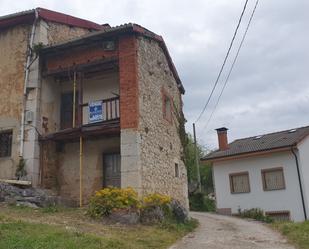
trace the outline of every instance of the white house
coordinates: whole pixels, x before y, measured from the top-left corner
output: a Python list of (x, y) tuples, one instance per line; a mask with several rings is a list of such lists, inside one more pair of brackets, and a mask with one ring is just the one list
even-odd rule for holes
[(288, 219), (296, 221), (301, 221), (306, 220), (309, 212), (309, 126), (305, 127), (246, 138), (236, 140), (229, 144), (227, 137), (227, 127), (217, 129), (219, 145), (219, 149), (202, 158), (202, 162), (211, 162), (213, 169), (214, 184), (216, 196), (217, 212), (223, 214), (236, 214), (241, 210), (253, 208), (261, 208), (268, 215), (280, 219)]

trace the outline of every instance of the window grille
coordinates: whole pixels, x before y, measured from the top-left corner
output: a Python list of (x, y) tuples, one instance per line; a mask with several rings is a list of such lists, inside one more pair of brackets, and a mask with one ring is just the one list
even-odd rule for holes
[(7, 157), (11, 156), (12, 142), (12, 131), (2, 131), (4, 132), (0, 132), (0, 157)]

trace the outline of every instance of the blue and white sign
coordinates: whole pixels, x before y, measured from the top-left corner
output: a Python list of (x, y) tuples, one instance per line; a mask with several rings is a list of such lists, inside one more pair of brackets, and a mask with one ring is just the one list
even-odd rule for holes
[(102, 101), (91, 101), (93, 102), (89, 102), (89, 123), (93, 123), (103, 121), (103, 114)]

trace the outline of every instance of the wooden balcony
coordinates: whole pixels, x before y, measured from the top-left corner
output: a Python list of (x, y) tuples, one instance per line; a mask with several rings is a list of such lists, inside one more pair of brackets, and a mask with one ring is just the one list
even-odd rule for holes
[(112, 98), (99, 100), (102, 104), (102, 115), (100, 119), (94, 122), (89, 119), (89, 103), (80, 104), (77, 113), (76, 120), (77, 118), (77, 123), (76, 127), (67, 128), (59, 131), (41, 136), (41, 141), (48, 140), (53, 140), (57, 141), (66, 140), (78, 140), (80, 136), (85, 137), (94, 137), (103, 136), (107, 137), (120, 135), (120, 120), (119, 101), (119, 97)]

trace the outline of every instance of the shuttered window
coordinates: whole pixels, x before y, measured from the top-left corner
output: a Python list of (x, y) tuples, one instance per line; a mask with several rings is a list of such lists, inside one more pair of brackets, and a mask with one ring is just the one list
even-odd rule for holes
[(282, 168), (273, 168), (275, 169), (270, 169), (262, 170), (262, 175), (263, 187), (265, 191), (276, 190), (285, 189), (285, 184), (283, 170)]
[(239, 172), (241, 173), (236, 173), (230, 174), (230, 183), (231, 193), (249, 193), (250, 191), (249, 176), (248, 172)]
[(7, 157), (11, 156), (12, 142), (12, 131), (10, 130), (11, 131), (6, 131), (0, 132), (0, 157)]

